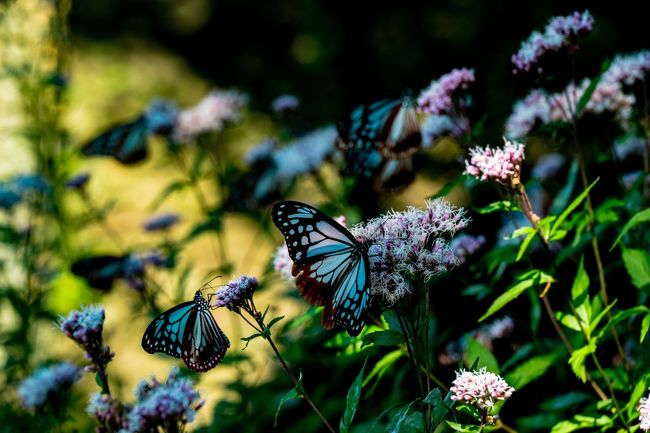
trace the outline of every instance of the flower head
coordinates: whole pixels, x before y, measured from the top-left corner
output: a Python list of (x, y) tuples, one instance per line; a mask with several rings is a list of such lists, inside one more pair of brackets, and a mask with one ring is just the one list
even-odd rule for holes
[(524, 153), (525, 147), (523, 144), (509, 141), (504, 138), (504, 146), (492, 149), (489, 145), (484, 148), (476, 147), (470, 149), (470, 159), (465, 161), (466, 168), (465, 173), (470, 175), (482, 181), (494, 180), (505, 185), (509, 185), (520, 178), (521, 169), (521, 165), (525, 157)]
[(255, 290), (258, 286), (258, 282), (256, 278), (243, 275), (236, 280), (232, 280), (218, 290), (215, 295), (215, 300), (213, 305), (216, 307), (225, 307), (232, 311), (237, 311), (245, 302), (251, 298)]
[(482, 248), (486, 241), (485, 237), (481, 235), (475, 236), (465, 234), (461, 234), (453, 239), (450, 244), (450, 245), (458, 259), (460, 265), (466, 261), (468, 257), (472, 255), (477, 251)]
[(292, 271), (293, 263), (289, 255), (288, 247), (285, 242), (283, 245), (279, 246), (274, 254), (273, 259), (273, 266), (274, 270), (278, 273), (284, 278), (289, 280), (293, 279)]
[[(475, 81), (474, 69), (460, 68), (443, 75), (437, 80), (432, 81), (428, 88), (422, 91), (418, 97), (417, 101), (419, 110), (426, 113), (438, 115), (448, 115), (455, 111), (454, 98), (457, 91), (467, 89), (470, 83)], [(465, 104), (465, 101), (460, 101), (456, 98), (459, 103)]]
[(289, 143), (275, 152), (272, 157), (275, 167), (275, 176), (276, 182), (285, 183), (289, 182), (301, 175), (317, 171), (335, 150), (335, 141), (337, 136), (337, 132), (335, 126), (327, 126), (315, 130)]
[(180, 218), (178, 214), (172, 213), (165, 213), (158, 215), (154, 216), (149, 219), (144, 223), (144, 227), (145, 231), (151, 232), (158, 231), (165, 231), (169, 229), (179, 222)]
[(566, 163), (566, 157), (558, 153), (549, 153), (539, 158), (532, 170), (532, 176), (542, 182), (555, 176)]
[(601, 78), (602, 81), (620, 83), (629, 86), (633, 85), (636, 81), (644, 81), (650, 69), (650, 50), (643, 50), (636, 53), (625, 55), (617, 55)]
[(421, 127), (422, 141), (422, 146), (425, 148), (431, 148), (438, 139), (444, 136), (450, 136), (455, 138), (459, 138), (470, 132), (469, 121), (466, 117), (454, 117), (446, 115), (435, 115), (433, 114), (426, 117)]
[(298, 107), (300, 103), (299, 99), (293, 95), (286, 94), (277, 97), (273, 100), (271, 104), (271, 108), (274, 113), (282, 113), (291, 111), (295, 111)]
[(617, 158), (622, 161), (625, 160), (631, 156), (635, 156), (639, 157), (643, 155), (644, 150), (646, 146), (646, 141), (643, 137), (632, 136), (628, 135), (615, 141), (613, 150)]
[(81, 172), (68, 179), (65, 183), (65, 187), (69, 189), (75, 189), (79, 190), (85, 188), (85, 187), (90, 179), (90, 173), (86, 172)]
[(25, 407), (33, 410), (42, 407), (49, 399), (71, 387), (81, 376), (81, 371), (78, 367), (66, 362), (40, 368), (32, 375), (22, 381), (18, 388), (18, 393)]
[(159, 427), (163, 427), (175, 424), (182, 427), (188, 422), (194, 420), (196, 412), (202, 406), (203, 402), (199, 400), (200, 396), (199, 392), (195, 390), (193, 382), (189, 379), (180, 377), (178, 368), (173, 368), (170, 373), (165, 383), (160, 383), (153, 377), (150, 382), (142, 381), (135, 390), (137, 401), (127, 416), (127, 432), (142, 432), (157, 431)]
[(551, 110), (548, 100), (548, 96), (543, 90), (534, 90), (522, 100), (516, 102), (512, 113), (507, 120), (505, 130), (506, 137), (521, 138), (529, 134), (535, 126), (549, 123)]
[(254, 164), (259, 161), (265, 160), (271, 157), (278, 147), (278, 141), (272, 138), (267, 138), (251, 149), (247, 153), (245, 156), (244, 161), (249, 166)]
[(90, 306), (84, 308), (80, 311), (75, 310), (69, 313), (67, 317), (61, 318), (59, 322), (59, 327), (63, 333), (74, 341), (86, 351), (86, 357), (95, 365), (87, 369), (91, 371), (99, 367), (105, 367), (114, 355), (108, 346), (103, 345), (102, 335), (105, 316), (103, 307), (99, 306)]
[(591, 31), (593, 26), (594, 20), (588, 11), (581, 13), (576, 11), (572, 15), (555, 17), (550, 20), (543, 32), (534, 31), (526, 41), (522, 42), (521, 46), (518, 52), (512, 56), (512, 62), (515, 67), (513, 73), (520, 71), (529, 71), (540, 59), (547, 52), (559, 51), (563, 47), (573, 46), (576, 42), (577, 36)]
[(646, 431), (650, 430), (650, 398), (645, 397), (640, 399), (638, 409), (640, 413), (639, 419), (640, 423), (640, 429)]
[(247, 96), (234, 90), (224, 90), (226, 91), (212, 90), (197, 106), (181, 111), (178, 116), (174, 132), (175, 140), (182, 142), (191, 140), (201, 134), (212, 131), (218, 132), (222, 130), (226, 122), (239, 120), (241, 116), (241, 112), (248, 102)]
[(425, 210), (410, 206), (403, 212), (392, 211), (387, 214), (355, 226), (351, 229), (351, 233), (362, 243), (369, 245), (368, 253), (371, 273), (371, 296), (378, 296), (388, 304), (392, 304), (409, 293), (413, 282), (427, 282), (434, 276), (444, 272), (458, 263), (458, 259), (445, 239), (446, 235), (453, 235), (468, 224), (464, 209), (454, 207), (442, 199), (427, 201)]
[(514, 391), (514, 388), (510, 386), (499, 376), (493, 373), (489, 372), (484, 367), (478, 371), (469, 371), (463, 370), (456, 373), (456, 377), (450, 390), (454, 395), (451, 396), (452, 400), (458, 401), (474, 405), (483, 411), (491, 411), (499, 400), (503, 401), (510, 397)]
[(126, 409), (120, 401), (113, 398), (109, 394), (95, 393), (91, 395), (86, 411), (90, 415), (95, 417), (103, 427), (104, 426), (109, 427), (108, 431), (116, 431), (128, 426), (124, 417), (124, 413)]

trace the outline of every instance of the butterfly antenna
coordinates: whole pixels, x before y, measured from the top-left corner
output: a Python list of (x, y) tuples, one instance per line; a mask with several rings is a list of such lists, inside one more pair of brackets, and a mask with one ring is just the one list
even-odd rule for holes
[(219, 278), (221, 278), (221, 275), (216, 275), (216, 276), (212, 278), (206, 282), (201, 285), (201, 290), (205, 289), (206, 287), (212, 289), (214, 289), (213, 288), (210, 283), (216, 279)]

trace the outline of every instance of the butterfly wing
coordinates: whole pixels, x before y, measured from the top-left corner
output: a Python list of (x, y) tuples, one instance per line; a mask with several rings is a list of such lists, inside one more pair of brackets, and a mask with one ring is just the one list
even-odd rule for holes
[(142, 344), (143, 349), (149, 353), (161, 352), (171, 356), (179, 358), (183, 356), (184, 344), (185, 336), (188, 329), (191, 329), (198, 311), (194, 301), (190, 301), (178, 305), (161, 314), (155, 319), (150, 324), (143, 335)]
[(224, 356), (230, 344), (229, 340), (219, 327), (208, 309), (200, 309), (195, 315), (191, 316), (188, 322), (187, 334), (183, 341), (182, 352), (182, 358), (187, 366), (193, 371), (202, 372), (208, 371), (220, 363)]
[(315, 208), (300, 202), (285, 201), (274, 204), (272, 215), (274, 223), (284, 235), (290, 256), (294, 262), (292, 273), (296, 277), (296, 284), (303, 296), (311, 303), (324, 306), (323, 323), (326, 328), (330, 328), (335, 324), (343, 327), (352, 335), (357, 335), (363, 326), (369, 297), (369, 263), (363, 248), (347, 230), (335, 221)]
[(353, 110), (348, 117), (343, 119), (338, 123), (337, 128), (339, 136), (337, 143), (337, 147), (341, 150), (345, 151), (351, 149), (375, 149), (377, 146), (377, 142), (381, 141), (386, 121), (391, 116), (391, 112), (398, 108), (401, 102), (400, 100), (383, 100), (367, 105), (360, 105)]
[(124, 273), (124, 258), (115, 256), (103, 255), (105, 256), (86, 257), (78, 260), (71, 265), (71, 271), (72, 273), (85, 279), (91, 287), (104, 291), (110, 290), (115, 280), (122, 277)]
[(422, 138), (415, 101), (410, 97), (406, 96), (402, 98), (401, 103), (392, 109), (384, 123), (380, 141), (379, 148), (386, 157), (392, 159), (403, 159), (417, 152), (421, 146)]
[(87, 156), (111, 156), (123, 164), (133, 164), (141, 161), (145, 159), (147, 155), (146, 144), (149, 130), (147, 119), (142, 116), (131, 122), (116, 126), (98, 136), (86, 144), (82, 150), (83, 154)]

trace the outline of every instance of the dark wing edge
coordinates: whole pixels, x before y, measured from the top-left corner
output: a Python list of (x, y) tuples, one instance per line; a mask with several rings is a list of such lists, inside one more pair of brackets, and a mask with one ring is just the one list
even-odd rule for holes
[[(186, 335), (183, 341), (182, 358), (188, 368), (196, 372), (205, 372), (217, 366), (223, 359), (227, 350), (230, 346), (230, 341), (217, 324), (209, 310), (198, 311), (194, 318), (189, 318), (193, 323), (188, 323), (185, 331)], [(199, 326), (200, 335), (197, 334), (197, 322)], [(195, 340), (200, 336), (201, 341)], [(196, 346), (199, 350), (195, 350)]]
[[(163, 332), (163, 328), (168, 325), (172, 325), (175, 323), (180, 322), (189, 314), (195, 313), (194, 308), (191, 308), (176, 321), (172, 323), (169, 319), (169, 316), (180, 309), (185, 308), (191, 305), (194, 306), (194, 301), (188, 301), (180, 304), (164, 312), (155, 318), (148, 326), (143, 336), (141, 344), (144, 350), (151, 354), (161, 352), (180, 359), (181, 354), (168, 349), (169, 346), (165, 347), (164, 340), (161, 345), (160, 340), (156, 335), (156, 330), (159, 329)], [(175, 344), (181, 345), (184, 337), (183, 335), (177, 335)], [(185, 326), (184, 333), (187, 333), (187, 323)], [(192, 317), (188, 318), (189, 323)], [(163, 323), (159, 324), (162, 319)]]

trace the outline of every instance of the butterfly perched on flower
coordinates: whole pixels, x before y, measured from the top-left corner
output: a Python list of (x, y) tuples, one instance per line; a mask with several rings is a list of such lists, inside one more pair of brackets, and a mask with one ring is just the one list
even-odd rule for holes
[(141, 346), (149, 353), (161, 352), (177, 358), (182, 358), (188, 368), (197, 372), (204, 372), (213, 368), (221, 362), (230, 344), (227, 337), (218, 326), (211, 313), (209, 300), (205, 299), (199, 289), (191, 301), (182, 303), (166, 311), (153, 320), (144, 333)]
[(421, 146), (422, 138), (415, 100), (408, 95), (396, 100), (383, 100), (367, 105), (361, 105), (354, 109), (350, 115), (340, 121), (337, 126), (338, 134), (336, 147), (344, 153), (345, 165), (344, 174), (358, 175), (374, 179), (376, 190), (387, 190), (398, 189), (409, 184), (414, 178), (411, 169), (411, 157)]
[(292, 275), (296, 277), (295, 282), (301, 293), (310, 303), (324, 307), (322, 323), (328, 329), (336, 325), (346, 329), (351, 336), (358, 335), (364, 325), (370, 297), (370, 271), (366, 245), (357, 241), (350, 232), (334, 220), (310, 205), (293, 201), (284, 201), (274, 204), (272, 211), (272, 220), (285, 237), (289, 255), (293, 262)]
[(83, 146), (82, 153), (87, 156), (111, 156), (123, 164), (135, 164), (145, 159), (147, 155), (147, 141), (150, 135), (155, 134), (169, 135), (173, 129), (178, 113), (177, 107), (171, 102), (155, 98), (144, 113), (133, 120), (113, 127), (90, 141)]

